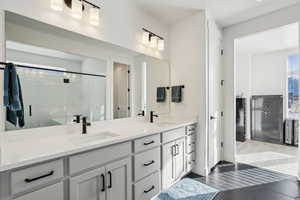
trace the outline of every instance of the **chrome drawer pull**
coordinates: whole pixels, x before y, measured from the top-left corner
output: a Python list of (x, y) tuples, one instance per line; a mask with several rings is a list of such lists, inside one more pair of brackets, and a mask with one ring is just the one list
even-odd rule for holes
[(144, 190), (144, 193), (148, 193), (156, 188), (155, 187), (154, 185), (148, 190)]
[(151, 142), (145, 143), (143, 144), (146, 146), (154, 143), (156, 142), (152, 140)]
[(149, 166), (155, 163), (155, 161), (153, 160), (150, 162), (143, 165), (145, 166)]
[(44, 175), (38, 177), (32, 178), (27, 178), (24, 180), (26, 183), (30, 183), (44, 178), (51, 176), (55, 173), (54, 172), (53, 170), (48, 173)]

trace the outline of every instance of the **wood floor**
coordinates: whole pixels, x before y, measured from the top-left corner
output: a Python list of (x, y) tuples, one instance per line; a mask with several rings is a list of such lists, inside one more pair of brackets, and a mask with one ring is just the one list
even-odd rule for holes
[[(226, 191), (222, 191), (218, 193), (214, 200), (296, 200), (300, 200), (300, 183), (295, 176), (286, 180), (279, 181), (265, 184), (256, 185), (254, 186), (231, 190)], [(235, 165), (228, 163), (225, 165), (217, 166), (211, 174), (212, 175), (220, 174), (226, 172), (244, 170), (258, 168), (253, 166), (244, 164), (239, 164)], [(187, 176), (190, 178), (197, 180), (202, 177), (192, 173)]]

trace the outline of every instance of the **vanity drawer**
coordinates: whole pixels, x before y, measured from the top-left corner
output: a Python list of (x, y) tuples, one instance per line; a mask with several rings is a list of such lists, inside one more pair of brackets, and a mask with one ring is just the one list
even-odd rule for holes
[(134, 156), (134, 180), (137, 181), (150, 174), (160, 169), (160, 155), (161, 155), (160, 151), (160, 147), (157, 147), (157, 148), (138, 154)]
[(135, 200), (149, 200), (151, 199), (159, 193), (161, 189), (160, 180), (160, 174), (161, 173), (157, 172), (144, 179), (135, 184), (134, 190)]
[(160, 134), (158, 134), (156, 135), (150, 136), (135, 140), (134, 143), (134, 152), (138, 152), (146, 150), (156, 146), (159, 146), (160, 144)]
[(100, 149), (72, 156), (69, 159), (69, 164), (70, 174), (74, 174), (84, 170), (90, 169), (107, 163), (114, 160), (125, 157), (130, 155), (131, 151), (131, 143), (129, 142), (128, 142), (120, 144), (114, 145)]
[(192, 153), (187, 155), (186, 158), (186, 172), (188, 172), (192, 170), (194, 168), (195, 164), (195, 152)]
[(162, 140), (164, 144), (178, 139), (185, 136), (185, 128), (183, 127), (184, 128), (179, 128), (171, 131), (165, 132), (162, 134)]
[(37, 187), (60, 179), (64, 177), (63, 169), (63, 160), (57, 160), (55, 161), (46, 163), (19, 170), (12, 172), (11, 177), (11, 190), (12, 194), (16, 194)]
[(28, 194), (15, 199), (16, 200), (64, 200), (64, 190), (63, 183), (59, 183), (42, 189)]
[(196, 136), (197, 135), (193, 134), (189, 136), (187, 136), (186, 141), (186, 153), (190, 153), (195, 151), (196, 143)]
[(195, 124), (187, 126), (186, 127), (186, 134), (189, 135), (195, 134), (197, 130), (197, 125)]

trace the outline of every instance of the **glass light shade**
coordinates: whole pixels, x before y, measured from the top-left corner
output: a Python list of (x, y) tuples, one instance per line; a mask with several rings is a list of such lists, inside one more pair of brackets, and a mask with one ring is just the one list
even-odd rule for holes
[(143, 32), (142, 38), (142, 42), (144, 45), (148, 45), (149, 43), (149, 41), (150, 33), (146, 32)]
[(89, 9), (89, 23), (93, 25), (98, 26), (99, 24), (99, 9), (97, 8), (93, 8), (95, 7)]
[(163, 39), (159, 39), (158, 42), (158, 50), (163, 51), (165, 47), (165, 41)]
[(63, 9), (63, 0), (51, 0), (51, 8), (56, 11), (62, 11)]
[(73, 17), (78, 19), (82, 18), (82, 13), (83, 15), (82, 8), (82, 2), (79, 0), (72, 0), (72, 15)]
[(155, 36), (151, 36), (150, 45), (150, 47), (155, 48), (157, 47), (158, 38)]

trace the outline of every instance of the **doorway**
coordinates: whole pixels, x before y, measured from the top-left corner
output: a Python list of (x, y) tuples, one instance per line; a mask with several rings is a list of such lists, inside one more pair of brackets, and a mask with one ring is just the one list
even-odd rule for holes
[(236, 105), (235, 110), (236, 115), (235, 122), (236, 131), (234, 139), (235, 149), (235, 161), (239, 163), (250, 165), (294, 176), (298, 176), (298, 139), (299, 131), (298, 126), (299, 122), (298, 118), (299, 112), (299, 46), (299, 24), (295, 23), (251, 35), (241, 38), (235, 39), (235, 64), (236, 68), (235, 85), (235, 92), (236, 96), (234, 100)]
[(221, 58), (222, 50), (221, 46), (222, 40), (221, 34), (218, 29), (213, 23), (208, 22), (208, 43), (209, 41), (208, 48), (208, 134), (208, 166), (209, 170), (213, 169), (221, 160), (222, 156), (222, 110), (223, 105), (221, 100), (222, 98), (222, 77)]
[(116, 119), (126, 118), (130, 117), (130, 91), (131, 93), (130, 86), (130, 66), (125, 64), (119, 63), (114, 63), (113, 68), (113, 118)]

